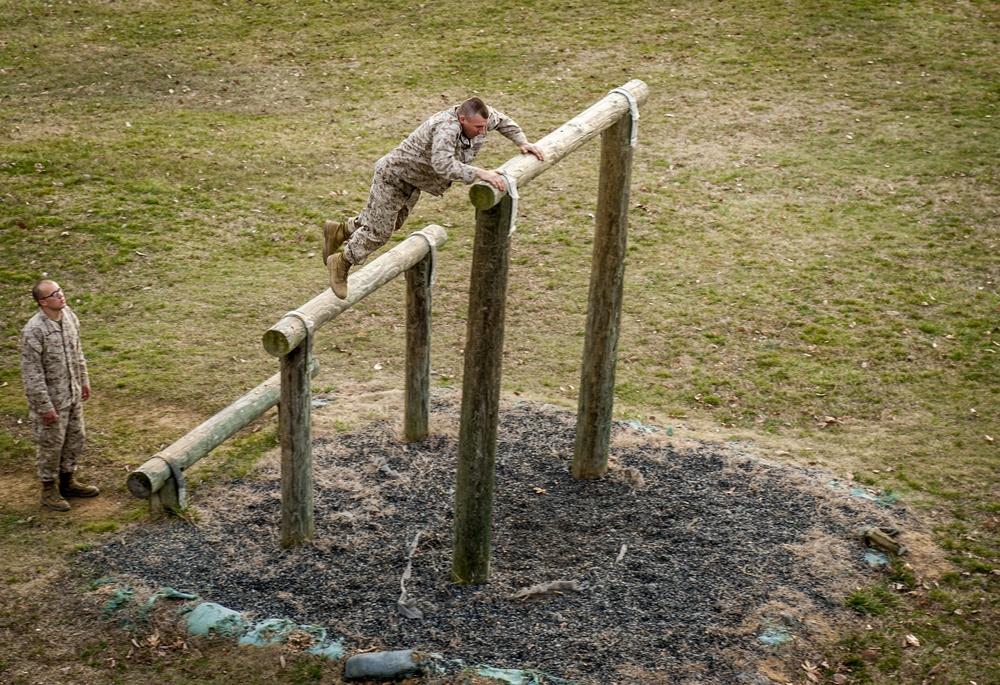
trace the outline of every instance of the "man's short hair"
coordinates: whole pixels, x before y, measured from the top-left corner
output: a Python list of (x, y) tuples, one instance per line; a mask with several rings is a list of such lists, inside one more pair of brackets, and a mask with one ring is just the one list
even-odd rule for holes
[(458, 114), (464, 116), (467, 120), (478, 116), (488, 120), (489, 116), (489, 109), (483, 101), (477, 97), (473, 97), (462, 103), (459, 108)]
[(54, 282), (50, 279), (41, 279), (36, 281), (32, 288), (32, 295), (36, 302), (40, 302), (44, 297), (41, 286), (46, 283), (50, 283)]

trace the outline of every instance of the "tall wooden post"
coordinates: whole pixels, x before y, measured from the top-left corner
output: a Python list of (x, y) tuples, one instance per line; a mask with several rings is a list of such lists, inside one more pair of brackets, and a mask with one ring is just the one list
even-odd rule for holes
[(279, 404), (281, 459), (281, 488), (282, 546), (288, 549), (314, 536), (312, 455), (311, 446), (311, 396), (309, 368), (312, 349), (312, 330), (308, 329), (305, 339), (281, 358), (281, 394)]
[(406, 271), (407, 294), (406, 331), (406, 354), (404, 428), (405, 439), (410, 442), (419, 441), (429, 434), (429, 399), (431, 316), (432, 307), (431, 278), (433, 251), (429, 251), (425, 257)]
[(513, 202), (509, 195), (491, 208), (477, 210), (475, 240), (471, 271), (463, 383), (454, 516), (452, 581), (463, 584), (478, 584), (488, 581), (492, 538), (492, 511), (506, 297), (508, 277), (509, 239)]
[(626, 250), (627, 225), (633, 151), (631, 143), (632, 117), (628, 112), (602, 134), (600, 175), (585, 344), (582, 364), (575, 446), (571, 472), (576, 479), (591, 479), (600, 477), (607, 471), (615, 384), (615, 372), (622, 305)]

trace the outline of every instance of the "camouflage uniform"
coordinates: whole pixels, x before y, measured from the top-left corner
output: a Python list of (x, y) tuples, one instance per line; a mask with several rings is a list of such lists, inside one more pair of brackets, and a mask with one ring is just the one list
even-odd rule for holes
[[(37, 445), (37, 469), (42, 482), (58, 480), (60, 473), (72, 473), (83, 447), (85, 432), (82, 404), (82, 387), (89, 387), (89, 378), (80, 340), (79, 321), (69, 306), (63, 308), (61, 320), (56, 322), (40, 311), (26, 324), (21, 333), (21, 364), (23, 381)], [(54, 409), (59, 413), (58, 422), (51, 424), (45, 423), (40, 416)]]
[[(434, 114), (392, 151), (377, 162), (367, 204), (358, 216), (349, 220), (351, 236), (344, 248), (344, 254), (349, 264), (362, 264), (370, 254), (387, 242), (393, 232), (401, 227), (423, 191), (439, 197), (456, 181), (471, 185), (476, 179), (477, 168), (470, 165), (485, 143), (486, 135), (477, 136), (471, 140), (465, 136), (458, 118), (458, 104), (450, 109)], [(490, 107), (486, 131), (496, 130), (517, 145), (528, 141), (517, 122)]]

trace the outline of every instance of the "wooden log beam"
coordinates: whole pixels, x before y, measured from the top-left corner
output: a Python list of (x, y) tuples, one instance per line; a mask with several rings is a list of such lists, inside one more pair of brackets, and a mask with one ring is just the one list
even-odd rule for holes
[(419, 441), (426, 437), (429, 431), (431, 332), (432, 290), (431, 285), (432, 255), (428, 254), (406, 271), (407, 291), (406, 336), (406, 368), (404, 424), (404, 437), (409, 442)]
[(305, 343), (298, 345), (281, 359), (281, 395), (279, 406), (281, 457), (281, 494), (282, 546), (289, 549), (314, 536), (313, 481), (311, 427), (311, 391), (308, 370), (312, 352), (312, 338), (309, 334)]
[(492, 539), (492, 508), (504, 331), (504, 323), (509, 262), (509, 232), (512, 220), (513, 199), (506, 197), (496, 207), (476, 212), (476, 229), (470, 281), (459, 440), (457, 462), (453, 534), (452, 581), (461, 584), (480, 584), (488, 581)]
[(607, 473), (614, 396), (615, 376), (624, 284), (628, 216), (633, 148), (631, 144), (632, 117), (625, 115), (602, 135), (600, 176), (595, 217), (595, 230), (585, 343), (582, 363), (575, 444), (571, 472), (575, 479), (596, 479)]
[[(210, 418), (168, 447), (154, 455), (128, 477), (127, 484), (129, 491), (137, 498), (148, 499), (171, 479), (171, 473), (166, 460), (170, 460), (183, 471), (191, 466), (246, 425), (277, 404), (280, 396), (280, 373), (273, 376)], [(319, 367), (318, 362), (312, 361), (310, 375), (315, 377)]]
[[(535, 143), (545, 152), (546, 160), (542, 161), (530, 154), (521, 154), (509, 160), (497, 168), (514, 180), (519, 189), (578, 148), (610, 127), (630, 111), (630, 103), (622, 93), (610, 93), (573, 119), (567, 122)], [(470, 186), (470, 200), (475, 207), (480, 210), (492, 207), (506, 194), (481, 181)], [(633, 95), (638, 105), (643, 105), (647, 101), (649, 93), (648, 87), (642, 80), (631, 80), (622, 87)]]
[[(432, 224), (415, 233), (376, 259), (349, 275), (349, 297), (345, 300), (339, 299), (328, 289), (296, 310), (313, 322), (315, 331), (424, 258), (430, 249), (427, 237), (438, 247), (447, 241), (447, 233), (443, 227)], [(264, 334), (262, 343), (266, 351), (273, 356), (282, 357), (306, 339), (306, 325), (298, 316), (287, 314)]]

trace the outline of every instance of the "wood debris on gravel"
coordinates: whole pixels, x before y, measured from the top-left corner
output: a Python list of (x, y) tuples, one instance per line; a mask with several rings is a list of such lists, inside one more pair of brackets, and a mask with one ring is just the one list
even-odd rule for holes
[[(496, 667), (532, 669), (582, 683), (608, 684), (634, 682), (768, 682), (757, 669), (766, 657), (805, 648), (829, 634), (830, 627), (854, 620), (843, 604), (843, 594), (871, 577), (856, 530), (866, 524), (898, 526), (906, 512), (852, 497), (827, 485), (829, 474), (754, 460), (733, 446), (704, 443), (680, 448), (671, 440), (652, 440), (628, 423), (615, 424), (610, 475), (597, 481), (575, 481), (568, 472), (574, 444), (574, 414), (551, 406), (518, 401), (502, 409), (497, 443), (493, 550), (489, 584), (459, 587), (449, 580), (457, 431), (405, 445), (387, 421), (350, 433), (314, 439), (316, 539), (295, 549), (281, 549), (279, 467), (273, 458), (249, 476), (191, 494), (196, 524), (178, 520), (142, 523), (84, 555), (94, 571), (186, 591), (244, 613), (251, 621), (277, 617), (326, 627), (331, 635), (343, 635), (346, 651), (410, 649), (442, 654), (446, 659)], [(452, 399), (437, 399), (432, 408), (439, 421), (456, 423), (459, 409)], [(765, 645), (758, 636), (774, 626), (790, 638), (786, 645)]]

